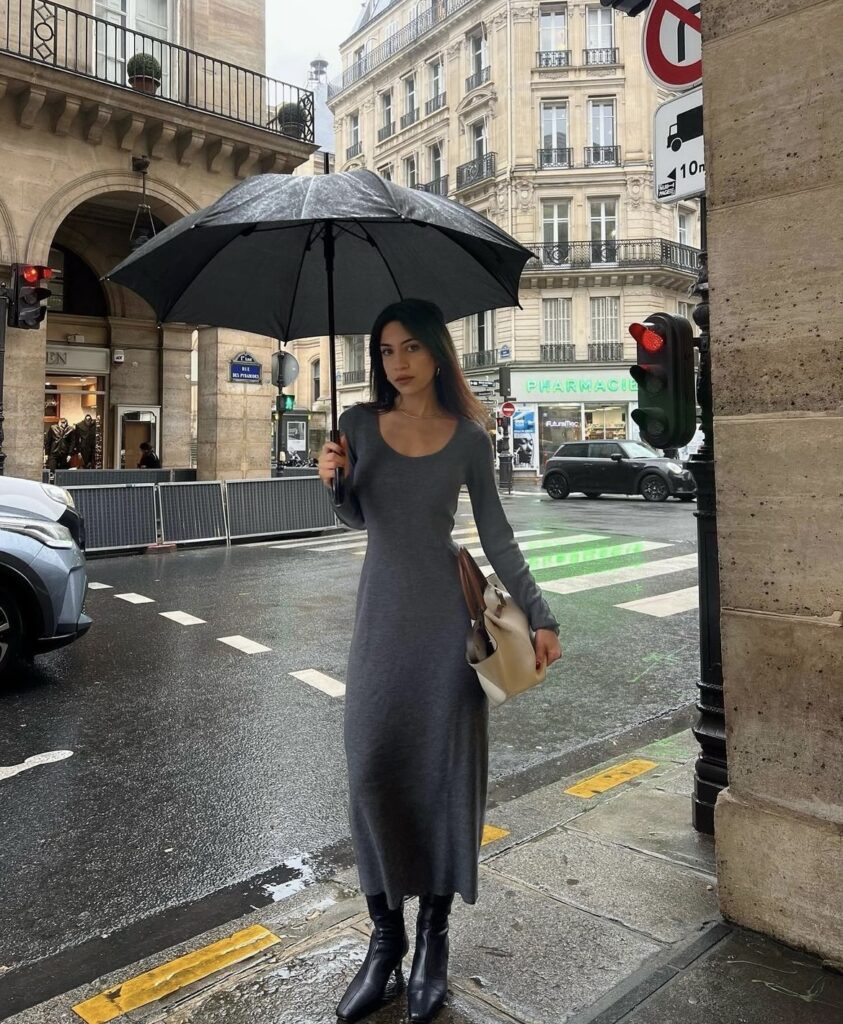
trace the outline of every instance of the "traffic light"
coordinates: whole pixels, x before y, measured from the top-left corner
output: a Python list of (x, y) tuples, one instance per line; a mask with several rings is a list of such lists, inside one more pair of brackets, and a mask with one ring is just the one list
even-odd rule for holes
[(294, 410), (295, 406), (295, 396), (293, 395), (281, 394), (276, 397), (276, 412), (280, 414)]
[(637, 342), (637, 365), (630, 368), (630, 373), (638, 386), (638, 408), (632, 411), (632, 418), (638, 426), (642, 440), (659, 449), (684, 446), (693, 437), (696, 427), (696, 407), (694, 382), (693, 335), (689, 322), (683, 318), (669, 313), (653, 313), (642, 323), (632, 323), (628, 330)]
[(646, 10), (649, 7), (651, 0), (601, 0), (602, 6), (614, 8), (629, 16), (634, 17)]
[(52, 270), (48, 267), (35, 265), (13, 264), (12, 271), (11, 301), (9, 305), (7, 321), (8, 326), (20, 329), (37, 329), (46, 316), (47, 308), (42, 303), (51, 296), (52, 292), (48, 289), (40, 286), (40, 281), (49, 280), (52, 276)]
[(498, 391), (501, 397), (506, 398), (510, 398), (511, 388), (511, 368), (509, 364), (503, 364), (499, 366), (499, 378)]

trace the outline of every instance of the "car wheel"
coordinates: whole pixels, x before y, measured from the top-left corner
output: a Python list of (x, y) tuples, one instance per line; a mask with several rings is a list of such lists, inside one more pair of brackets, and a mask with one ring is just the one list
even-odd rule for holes
[(18, 657), (21, 652), (23, 644), (23, 629), (19, 606), (13, 594), (4, 588), (0, 588), (0, 676), (4, 675), (10, 666)]
[(670, 491), (668, 484), (663, 478), (655, 474), (649, 473), (642, 480), (639, 488), (640, 492), (646, 501), (651, 502), (662, 502), (666, 500), (669, 495)]
[(596, 492), (590, 491), (592, 492), (584, 492), (586, 498), (591, 499), (596, 499), (601, 496), (601, 492)]
[(565, 499), (569, 493), (569, 488), (567, 480), (562, 474), (556, 473), (548, 478), (546, 484), (546, 489), (551, 498), (558, 500)]
[(693, 495), (679, 495), (677, 496), (680, 501), (685, 503), (693, 501), (695, 496)]

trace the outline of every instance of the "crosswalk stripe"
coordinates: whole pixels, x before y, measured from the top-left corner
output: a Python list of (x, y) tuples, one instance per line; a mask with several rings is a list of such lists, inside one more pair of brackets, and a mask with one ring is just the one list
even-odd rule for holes
[(107, 589), (112, 589), (114, 588), (110, 585), (99, 582), (88, 582), (88, 588), (92, 590)]
[(233, 635), (227, 637), (217, 638), (219, 642), (223, 643), (247, 654), (252, 654), (268, 652), (272, 649), (240, 635)]
[(346, 689), (345, 685), (337, 680), (325, 674), (313, 669), (309, 669), (290, 673), (290, 675), (307, 684), (333, 697), (341, 697), (345, 695)]
[[(550, 531), (544, 530), (526, 530), (524, 531), (515, 531), (514, 537), (519, 538), (545, 534)], [(463, 538), (457, 536), (458, 531), (455, 531), (451, 536), (458, 541), (463, 540), (468, 543), (480, 538), (477, 530), (470, 531), (475, 536)], [(579, 541), (572, 540), (568, 541), (564, 540), (552, 540), (548, 539), (540, 542), (528, 542), (534, 544), (539, 543), (543, 545), (563, 543), (574, 543)], [(482, 552), (482, 548), (473, 548), (469, 551), (475, 556), (485, 557)], [(352, 553), (364, 558), (366, 550), (352, 551)]]
[(159, 613), (160, 616), (184, 626), (190, 625), (205, 624), (207, 621), (185, 612), (178, 610), (174, 611), (164, 612)]
[[(318, 545), (308, 545), (307, 550), (322, 552), (331, 552), (345, 550), (352, 550), (356, 548), (365, 547), (368, 542), (367, 535), (361, 537), (352, 539), (337, 539), (330, 542), (324, 542)], [(463, 536), (477, 536), (477, 531), (476, 527), (462, 527), (452, 532), (452, 536), (456, 537)], [(534, 531), (537, 532), (547, 532), (545, 531)]]
[(114, 595), (115, 599), (119, 599), (132, 604), (155, 603), (153, 599), (144, 596), (133, 592), (118, 594)]
[(698, 585), (694, 586), (668, 593), (622, 603), (615, 605), (615, 607), (622, 608), (659, 618), (663, 618), (699, 607), (699, 594)]
[[(608, 536), (585, 533), (561, 537), (554, 537), (520, 543), (519, 546), (522, 551), (529, 551), (542, 548), (572, 545), (594, 541), (608, 540)], [(476, 557), (484, 554), (482, 547), (469, 549), (469, 553)], [(524, 531), (513, 534), (516, 538), (528, 536), (531, 531)]]
[(697, 555), (695, 553), (649, 562), (642, 565), (629, 566), (585, 575), (540, 582), (540, 589), (560, 594), (571, 594), (629, 582), (661, 576), (692, 569), (697, 567)]
[[(300, 539), (269, 545), (273, 548), (281, 550), (302, 548), (316, 550), (323, 548), (330, 549), (359, 546), (367, 544), (367, 534), (359, 531), (338, 533), (327, 537), (322, 536), (308, 539)], [(476, 527), (462, 527), (453, 531), (453, 535), (476, 533)]]

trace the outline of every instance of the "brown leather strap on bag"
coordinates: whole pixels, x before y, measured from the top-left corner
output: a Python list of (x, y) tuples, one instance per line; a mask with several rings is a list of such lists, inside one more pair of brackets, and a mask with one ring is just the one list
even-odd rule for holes
[(485, 577), (468, 549), (461, 546), (458, 552), (458, 565), (462, 590), (470, 616), (475, 619), (482, 615), (486, 607), (484, 595), (487, 583)]

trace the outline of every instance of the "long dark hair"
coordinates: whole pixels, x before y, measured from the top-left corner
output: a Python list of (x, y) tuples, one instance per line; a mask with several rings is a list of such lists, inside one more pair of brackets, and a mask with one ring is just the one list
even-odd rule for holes
[(438, 401), (446, 411), (478, 422), (485, 427), (489, 419), (489, 414), (483, 405), (472, 394), (461, 369), (455, 347), (441, 311), (436, 304), (421, 299), (409, 298), (389, 305), (378, 315), (371, 330), (370, 345), (371, 378), (370, 387), (371, 406), (381, 410), (392, 410), (398, 392), (386, 377), (380, 350), (382, 330), (387, 323), (398, 321), (417, 340), (427, 348), (440, 370), (433, 380)]

